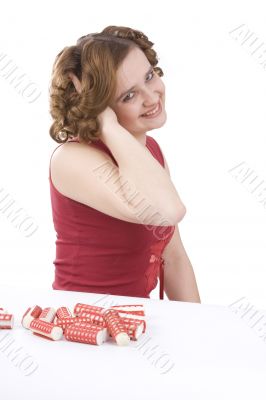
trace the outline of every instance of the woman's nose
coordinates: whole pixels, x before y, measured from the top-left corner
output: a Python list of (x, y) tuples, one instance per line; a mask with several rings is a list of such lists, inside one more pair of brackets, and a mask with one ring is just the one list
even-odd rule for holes
[(143, 102), (144, 106), (149, 106), (156, 105), (159, 99), (158, 98), (158, 93), (157, 95), (154, 91), (146, 89), (143, 96), (144, 96), (144, 100)]

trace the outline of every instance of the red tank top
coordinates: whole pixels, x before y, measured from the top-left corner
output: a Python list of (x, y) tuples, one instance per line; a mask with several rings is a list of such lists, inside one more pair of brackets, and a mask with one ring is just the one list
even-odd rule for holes
[[(67, 290), (127, 296), (150, 298), (150, 293), (157, 285), (160, 278), (160, 299), (163, 299), (163, 272), (164, 260), (161, 253), (169, 242), (175, 230), (175, 226), (158, 226), (132, 223), (115, 218), (84, 204), (69, 198), (60, 193), (55, 187), (51, 179), (51, 173), (49, 167), (49, 181), (53, 222), (56, 233), (56, 257), (53, 263), (55, 267), (55, 277), (52, 287), (58, 290)], [(146, 146), (157, 161), (164, 167), (163, 155), (157, 142), (150, 136), (146, 135)], [(91, 143), (109, 155), (118, 167), (117, 163), (108, 147), (101, 140)], [(60, 145), (55, 148), (53, 152), (57, 149)]]

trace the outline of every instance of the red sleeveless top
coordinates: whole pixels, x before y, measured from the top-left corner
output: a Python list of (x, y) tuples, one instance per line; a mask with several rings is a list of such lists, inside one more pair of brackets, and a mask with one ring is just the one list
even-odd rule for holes
[[(84, 204), (69, 198), (60, 193), (55, 187), (51, 179), (51, 173), (49, 167), (49, 178), (52, 214), (54, 226), (56, 233), (56, 255), (53, 263), (55, 267), (55, 278), (52, 285), (53, 289), (98, 293), (127, 296), (150, 298), (150, 293), (157, 285), (160, 278), (160, 299), (163, 299), (163, 272), (164, 260), (161, 253), (169, 242), (175, 230), (175, 226), (160, 226), (132, 223), (115, 218)], [(157, 161), (164, 167), (164, 159), (158, 143), (150, 136), (146, 135), (146, 146)], [(100, 140), (89, 145), (94, 145), (109, 155), (118, 167), (117, 163), (108, 147)]]

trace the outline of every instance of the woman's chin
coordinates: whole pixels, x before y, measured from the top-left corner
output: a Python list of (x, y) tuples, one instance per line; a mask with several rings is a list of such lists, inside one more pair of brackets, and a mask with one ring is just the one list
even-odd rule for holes
[(157, 117), (159, 118), (154, 119), (154, 123), (149, 125), (154, 125), (153, 127), (151, 126), (150, 129), (157, 129), (161, 127), (165, 124), (167, 120), (167, 115), (165, 110), (160, 116)]

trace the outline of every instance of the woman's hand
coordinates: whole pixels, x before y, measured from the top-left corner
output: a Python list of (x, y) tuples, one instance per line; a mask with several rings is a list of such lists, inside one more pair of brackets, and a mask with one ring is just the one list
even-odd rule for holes
[(98, 115), (98, 117), (97, 117), (100, 124), (100, 128), (102, 136), (104, 136), (109, 129), (108, 128), (112, 127), (115, 125), (119, 125), (116, 113), (114, 112), (110, 106), (108, 106), (105, 110)]

